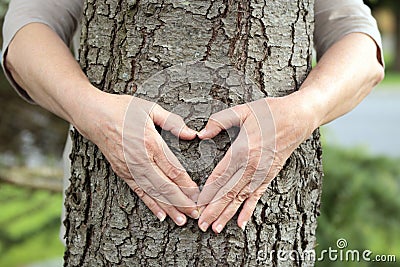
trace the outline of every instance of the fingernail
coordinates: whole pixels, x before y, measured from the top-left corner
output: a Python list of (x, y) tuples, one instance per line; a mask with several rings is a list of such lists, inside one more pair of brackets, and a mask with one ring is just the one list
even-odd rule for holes
[(202, 222), (204, 223), (201, 223), (200, 228), (203, 232), (206, 232), (209, 226), (210, 225), (206, 222)]
[(216, 226), (216, 231), (217, 233), (221, 233), (221, 232), (223, 229), (223, 225), (219, 224)]
[(241, 227), (242, 231), (246, 231), (245, 230), (247, 223), (248, 222), (244, 222)]
[(157, 216), (160, 221), (163, 222), (165, 220), (166, 216), (167, 215), (162, 212), (158, 212), (156, 216)]
[(193, 212), (192, 210), (191, 217), (194, 219), (198, 219), (200, 215), (201, 214), (197, 211), (199, 210), (194, 210)]
[(181, 226), (185, 224), (185, 217), (181, 216), (177, 216), (175, 221), (178, 226)]

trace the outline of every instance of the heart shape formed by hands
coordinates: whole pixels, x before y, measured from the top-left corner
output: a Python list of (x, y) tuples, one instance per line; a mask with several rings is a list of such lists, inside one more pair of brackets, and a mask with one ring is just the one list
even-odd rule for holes
[[(242, 182), (243, 175), (248, 178), (241, 187), (249, 186), (248, 192), (254, 191), (264, 180), (273, 161), (275, 150), (275, 127), (267, 102), (261, 98), (266, 97), (251, 80), (234, 68), (223, 64), (203, 61), (184, 63), (165, 69), (152, 76), (137, 88), (135, 96), (158, 104), (174, 114), (181, 116), (189, 127), (198, 131), (202, 130), (194, 140), (180, 140), (176, 132), (169, 132), (179, 120), (178, 116), (172, 115), (162, 123), (164, 129), (160, 133), (166, 144), (162, 143), (165, 158), (158, 164), (168, 171), (163, 171), (155, 166), (145, 169), (138, 167), (140, 159), (159, 156), (151, 154), (151, 149), (145, 142), (139, 143), (134, 141), (153, 137), (148, 130), (138, 131), (135, 127), (138, 117), (136, 105), (138, 100), (133, 100), (128, 107), (124, 121), (123, 138), (124, 155), (130, 172), (139, 186), (153, 198), (174, 206), (191, 205), (191, 200), (202, 207), (230, 194), (236, 194), (240, 192), (231, 193), (232, 189)], [(197, 185), (178, 186), (189, 199), (182, 200), (178, 195), (175, 180), (184, 179), (186, 171)], [(256, 135), (260, 128), (269, 129), (266, 136), (262, 137)], [(240, 109), (230, 107), (250, 102), (253, 104)], [(155, 176), (165, 175), (170, 179), (152, 180)], [(246, 124), (245, 119), (249, 117), (256, 118)], [(142, 123), (154, 125), (149, 115), (148, 122)], [(264, 143), (261, 150), (254, 144)], [(153, 106), (150, 105), (147, 112), (151, 115)], [(247, 176), (262, 177), (257, 180)], [(234, 141), (239, 134), (238, 141)]]

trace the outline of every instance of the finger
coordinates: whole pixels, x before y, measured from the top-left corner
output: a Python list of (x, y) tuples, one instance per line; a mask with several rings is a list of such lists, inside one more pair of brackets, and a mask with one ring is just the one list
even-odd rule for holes
[[(254, 211), (259, 200), (264, 193), (268, 187), (273, 178), (278, 174), (281, 168), (274, 162), (269, 170), (269, 171), (265, 178), (261, 177), (261, 176), (265, 175), (265, 170), (258, 171), (257, 170), (255, 174), (256, 178), (251, 180), (247, 187), (250, 194), (249, 198), (245, 202), (241, 211), (238, 217), (238, 221), (237, 222), (239, 227), (243, 230), (245, 229), (247, 223), (250, 219)], [(255, 191), (255, 185), (259, 185)]]
[(181, 212), (195, 219), (199, 218), (199, 212), (196, 203), (186, 196), (177, 185), (168, 179), (156, 165), (151, 168), (156, 169), (158, 173), (154, 176), (150, 177), (144, 177), (152, 183), (152, 187), (148, 187), (143, 190), (156, 200), (165, 204), (169, 205), (174, 206)]
[(155, 200), (154, 200), (147, 194), (136, 184), (134, 180), (130, 179), (126, 181), (129, 186), (144, 203), (153, 213), (161, 222), (165, 220), (166, 216), (166, 212), (159, 206)]
[(251, 218), (259, 200), (261, 197), (265, 192), (269, 185), (269, 182), (267, 182), (262, 184), (259, 188), (250, 195), (244, 203), (244, 204), (240, 213), (239, 214), (237, 222), (238, 226), (244, 231), (247, 223)]
[[(180, 212), (177, 208), (173, 206), (168, 204), (169, 200), (165, 198), (159, 190), (153, 189), (156, 193), (150, 190), (148, 191), (153, 194), (149, 194), (147, 193), (135, 183), (135, 181), (130, 179), (127, 183), (138, 196), (146, 205), (160, 220), (160, 221), (164, 221), (166, 217), (166, 213), (177, 225), (181, 226), (185, 224), (187, 220), (185, 214)], [(196, 220), (198, 217), (198, 213), (191, 216), (193, 216)], [(154, 199), (151, 195), (155, 196)]]
[[(246, 167), (238, 170), (219, 190), (201, 214), (199, 220), (199, 224), (202, 230), (207, 228), (210, 224), (216, 220), (229, 205), (237, 199), (242, 201), (243, 203), (245, 194), (251, 194), (252, 177), (256, 171), (253, 163), (249, 162)], [(202, 194), (201, 194), (199, 198), (199, 203), (202, 198)], [(206, 190), (207, 189), (203, 189), (202, 193)], [(232, 214), (228, 214), (234, 216), (234, 213)]]
[(165, 175), (170, 180), (179, 186), (180, 190), (194, 202), (197, 202), (200, 191), (199, 187), (197, 185), (190, 177), (179, 161), (169, 148), (162, 138), (158, 134), (154, 136), (152, 141), (154, 146), (155, 151), (153, 154), (153, 159), (155, 163), (158, 167)]
[[(221, 197), (214, 201), (214, 200), (205, 207), (200, 216), (198, 224), (199, 226), (202, 231), (206, 231), (211, 224), (216, 220), (225, 209), (236, 197), (236, 196), (240, 190), (236, 191), (234, 189), (230, 189)], [(243, 173), (243, 170), (236, 172), (233, 176), (231, 180), (233, 181), (238, 179)]]
[(250, 195), (250, 186), (248, 185), (238, 194), (236, 196), (232, 202), (228, 204), (228, 205), (225, 209), (220, 215), (217, 220), (213, 223), (212, 228), (215, 233), (220, 233), (226, 225), (228, 221), (232, 219), (232, 218), (236, 213), (242, 204)]
[(188, 221), (185, 215), (177, 210), (175, 207), (166, 204), (162, 202), (157, 201), (152, 198), (141, 189), (132, 179), (126, 182), (144, 203), (157, 217), (161, 222), (164, 221), (167, 215), (179, 226), (183, 225)]
[(186, 224), (187, 220), (186, 216), (182, 213), (175, 207), (164, 203), (158, 203), (161, 208), (163, 208), (171, 219), (179, 226), (184, 226), (182, 225)]
[[(249, 184), (253, 190), (253, 191), (261, 185), (267, 175), (267, 171), (259, 166), (260, 164), (260, 153), (256, 152), (252, 152), (247, 155), (243, 154), (237, 157), (241, 160), (241, 166), (246, 166), (240, 168), (235, 174), (235, 175), (228, 179), (223, 186), (221, 186), (217, 193), (216, 193), (211, 201), (212, 202), (216, 201), (223, 197), (231, 191), (240, 192), (245, 186)], [(224, 175), (216, 181), (221, 180), (221, 178), (225, 179)], [(211, 184), (210, 186), (216, 187)]]
[(183, 167), (179, 161), (169, 148), (167, 144), (159, 136), (158, 141), (158, 149), (159, 151), (155, 153), (153, 158), (156, 164), (169, 179), (179, 186), (179, 187), (185, 195), (189, 197), (192, 201), (197, 202), (200, 191), (198, 186), (191, 178)]
[[(254, 155), (250, 155), (249, 138), (246, 127), (242, 127), (237, 138), (229, 149), (224, 157), (217, 165), (207, 180), (199, 196), (198, 205), (205, 205), (220, 198), (230, 191), (234, 187), (235, 187), (240, 180), (244, 179), (239, 186), (237, 193), (250, 181), (258, 164), (258, 153), (254, 153)], [(245, 173), (242, 171), (240, 176), (238, 176), (239, 169), (244, 169)], [(232, 179), (232, 178), (236, 172), (236, 179)]]
[(191, 140), (195, 138), (197, 134), (197, 132), (187, 126), (182, 118), (178, 115), (170, 112), (158, 105), (154, 105), (154, 106), (150, 114), (153, 120), (154, 124), (158, 125), (163, 129), (170, 132), (176, 136), (184, 140)]
[(188, 198), (180, 189), (177, 185), (170, 180), (165, 175), (154, 162), (152, 163), (148, 163), (145, 168), (138, 165), (136, 169), (137, 171), (133, 176), (135, 181), (140, 188), (147, 194), (152, 198), (158, 202), (174, 206), (180, 211), (189, 216), (195, 219), (199, 218), (199, 213), (196, 206), (195, 202)]
[(222, 130), (226, 130), (234, 126), (240, 126), (244, 121), (247, 115), (248, 109), (246, 105), (239, 105), (234, 107), (220, 111), (211, 115), (204, 129), (197, 134), (200, 139), (209, 139), (214, 137), (219, 134)]
[[(124, 152), (126, 163), (136, 183), (149, 195), (154, 199), (177, 207), (182, 212), (194, 218), (198, 218), (198, 213), (196, 203), (192, 200), (168, 177), (164, 173), (156, 163), (155, 158), (164, 154), (162, 150), (162, 137), (153, 129), (151, 129), (145, 133), (145, 140), (144, 144), (145, 148), (141, 149), (133, 143), (125, 148)], [(187, 188), (192, 188), (195, 186), (194, 182), (188, 184)], [(181, 172), (185, 172), (181, 166)], [(194, 192), (191, 196), (196, 196)], [(139, 149), (134, 150), (135, 147)]]
[(241, 167), (243, 163), (240, 156), (233, 157), (234, 153), (233, 147), (230, 147), (223, 158), (217, 165), (208, 178), (198, 198), (197, 205), (201, 206), (209, 204), (215, 197), (222, 187), (223, 188), (227, 184), (229, 180), (231, 180), (234, 175)]
[[(202, 230), (207, 229), (211, 222), (212, 222), (221, 216), (223, 210), (227, 208), (236, 198), (242, 202), (248, 197), (246, 196), (254, 190), (255, 179), (259, 185), (259, 181), (264, 181), (267, 175), (263, 170), (259, 171), (258, 168), (260, 158), (259, 155), (250, 155), (248, 161), (244, 168), (239, 169), (231, 178), (227, 180), (226, 184), (222, 186), (202, 213), (199, 220), (199, 225)], [(204, 198), (202, 194), (207, 196), (209, 188), (205, 188), (200, 195), (199, 202)], [(227, 221), (223, 221), (225, 224), (215, 225), (214, 231), (222, 230), (222, 229)], [(238, 206), (234, 204), (229, 213), (225, 217), (233, 216), (237, 209), (232, 213), (233, 209)], [(212, 187), (211, 193), (215, 187)]]

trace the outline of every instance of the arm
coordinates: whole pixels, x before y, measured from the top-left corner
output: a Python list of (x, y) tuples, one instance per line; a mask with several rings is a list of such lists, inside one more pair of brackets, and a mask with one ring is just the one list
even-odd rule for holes
[(35, 0), (31, 1), (19, 0), (11, 0), (5, 18), (3, 26), (3, 52), (4, 52), (2, 64), (6, 76), (12, 85), (23, 98), (32, 103), (32, 100), (26, 92), (12, 77), (5, 66), (5, 62), (4, 61), (7, 55), (9, 45), (17, 33), (24, 27), (32, 23), (40, 23), (46, 25), (55, 32), (62, 42), (68, 45), (71, 41), (83, 13), (83, 0)]
[(325, 124), (345, 114), (350, 111), (359, 104), (384, 77), (384, 69), (377, 57), (377, 45), (368, 35), (361, 33), (352, 33), (345, 36), (338, 42), (333, 45), (322, 57), (315, 68), (310, 73), (298, 92), (294, 93), (293, 98), (298, 98), (298, 103), (306, 103), (314, 117), (313, 124), (314, 129), (321, 125)]
[(83, 99), (98, 99), (101, 94), (99, 90), (92, 86), (71, 53), (69, 49), (54, 31), (47, 26), (41, 23), (31, 23), (20, 29), (13, 39), (8, 48), (7, 54), (5, 58), (5, 67), (19, 86), (25, 90), (27, 95), (34, 101), (41, 106), (59, 116), (75, 126), (85, 134), (84, 129), (79, 129), (82, 122), (78, 121), (83, 118), (77, 114), (83, 107), (80, 102)]
[[(343, 115), (351, 110), (366, 97), (375, 85), (383, 79), (384, 72), (381, 60), (381, 49), (378, 45), (380, 38), (372, 39), (369, 34), (360, 33), (356, 28), (353, 32), (339, 31), (339, 35), (333, 36), (325, 42), (334, 44), (325, 50), (321, 49), (324, 53), (317, 65), (311, 72), (298, 91), (288, 96), (277, 98), (269, 98), (230, 108), (231, 112), (223, 111), (211, 118), (206, 126), (205, 131), (200, 132), (199, 137), (203, 139), (214, 137), (223, 129), (233, 125), (241, 126), (241, 131), (250, 133), (244, 141), (237, 138), (231, 148), (238, 145), (243, 151), (243, 143), (247, 142), (247, 156), (259, 151), (256, 158), (250, 157), (240, 159), (234, 157), (220, 162), (207, 181), (208, 189), (202, 191), (199, 197), (199, 202), (204, 205), (204, 209), (199, 219), (199, 226), (204, 232), (211, 225), (214, 232), (219, 233), (243, 203), (243, 207), (238, 218), (238, 226), (244, 229), (247, 222), (251, 217), (258, 201), (267, 188), (270, 182), (279, 172), (287, 159), (300, 143), (307, 139), (316, 128)], [(267, 114), (259, 112), (261, 106), (270, 111), (275, 125), (275, 140), (268, 140), (264, 129), (270, 128), (268, 122), (263, 119)], [(274, 159), (270, 163), (271, 169), (267, 171), (258, 169), (258, 163), (270, 158)], [(243, 174), (232, 186), (230, 174), (241, 169)], [(249, 131), (253, 124), (259, 124), (260, 131)], [(214, 194), (219, 190), (230, 193), (223, 195)], [(251, 144), (251, 140), (263, 140), (257, 144)], [(252, 184), (260, 185), (257, 189), (252, 188)], [(218, 179), (219, 183), (212, 183)], [(225, 186), (217, 186), (226, 183)]]
[[(97, 144), (118, 175), (125, 180), (157, 217), (163, 220), (167, 214), (179, 225), (183, 225), (186, 221), (185, 214), (192, 217), (197, 218), (197, 210), (193, 200), (197, 198), (198, 188), (181, 166), (171, 165), (171, 161), (165, 159), (164, 146), (161, 136), (156, 132), (154, 124), (158, 124), (167, 130), (177, 133), (181, 138), (190, 139), (195, 137), (195, 132), (186, 127), (182, 119), (176, 115), (170, 113), (155, 104), (126, 95), (113, 95), (102, 92), (91, 85), (70, 52), (68, 48), (56, 33), (47, 24), (34, 22), (26, 25), (19, 29), (9, 44), (5, 58), (5, 68), (15, 81), (27, 94), (35, 102), (71, 123), (86, 137)], [(152, 177), (153, 181), (146, 181), (142, 183), (152, 186), (168, 183), (170, 191), (163, 194), (164, 198), (161, 202), (145, 192), (154, 188), (142, 188), (138, 186), (138, 177), (132, 177), (126, 165), (122, 145), (122, 127), (126, 110), (133, 100), (137, 107), (136, 111), (142, 115), (143, 121), (147, 122), (151, 120), (153, 124), (136, 124), (141, 128), (139, 132), (143, 132), (144, 127), (148, 127), (148, 132), (155, 135), (139, 143), (138, 147), (144, 146), (146, 142), (151, 142), (153, 150), (149, 153), (154, 154), (151, 160), (147, 158), (140, 159), (142, 163), (138, 164), (138, 169), (144, 171), (148, 169), (150, 165), (160, 169), (157, 177)], [(177, 185), (187, 188), (181, 190)], [(183, 205), (175, 207), (176, 202)], [(175, 203), (170, 205), (165, 203)]]

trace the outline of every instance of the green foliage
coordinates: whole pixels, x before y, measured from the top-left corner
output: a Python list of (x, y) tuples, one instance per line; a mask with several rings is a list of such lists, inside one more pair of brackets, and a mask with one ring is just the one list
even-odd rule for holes
[(8, 7), (9, 0), (0, 0), (0, 20), (2, 20), (3, 19), (5, 14)]
[(381, 83), (381, 88), (390, 88), (395, 90), (399, 90), (400, 88), (400, 73), (398, 72), (387, 72), (386, 71), (384, 80)]
[(0, 183), (0, 201), (1, 205), (0, 220), (0, 266), (5, 266), (12, 267), (56, 257), (60, 258), (63, 254), (64, 248), (59, 238), (60, 218), (62, 203), (62, 197), (60, 193), (52, 193), (42, 190), (33, 190), (22, 188), (16, 186)]
[(391, 8), (396, 10), (400, 10), (400, 3), (399, 1), (391, 0), (364, 0), (364, 3), (368, 5), (369, 7), (373, 9), (379, 7), (386, 7)]
[[(323, 156), (325, 176), (324, 178), (321, 211), (317, 233), (317, 255), (324, 249), (338, 249), (335, 242), (342, 237), (348, 241), (347, 249), (356, 249), (362, 251), (367, 249), (373, 252), (371, 258), (379, 254), (395, 254), (398, 262), (400, 258), (400, 172), (400, 160), (381, 157), (375, 157), (369, 156), (361, 149), (346, 150), (325, 146)], [(316, 266), (376, 266), (377, 263), (355, 262), (334, 262), (327, 260), (316, 264)], [(378, 266), (396, 266), (388, 263), (382, 263)]]

